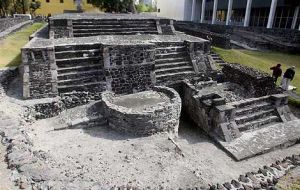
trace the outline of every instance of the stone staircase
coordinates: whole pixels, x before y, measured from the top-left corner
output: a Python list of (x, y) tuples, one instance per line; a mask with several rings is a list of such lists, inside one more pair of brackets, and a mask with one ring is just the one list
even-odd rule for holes
[(157, 28), (155, 20), (74, 20), (73, 23), (73, 36), (76, 37), (99, 36), (97, 35), (125, 35), (148, 34), (158, 34)]
[(196, 74), (195, 73), (189, 55), (185, 46), (184, 43), (176, 42), (178, 43), (158, 44), (157, 43), (157, 47), (155, 51), (156, 55), (155, 66), (155, 71), (157, 82), (158, 83), (164, 83), (170, 81), (174, 81), (182, 79), (188, 76)]
[(226, 63), (223, 59), (219, 57), (219, 55), (215, 53), (211, 53), (210, 56), (211, 57), (213, 62), (217, 65), (223, 66), (222, 65), (226, 64)]
[(105, 77), (103, 71), (103, 65), (101, 64), (102, 58), (100, 54), (100, 45), (70, 45), (68, 46), (55, 46), (55, 55), (57, 67), (58, 77), (58, 89), (59, 93), (65, 93), (75, 91), (102, 91), (104, 87), (105, 83)]
[(237, 108), (236, 110), (235, 117), (235, 121), (237, 125), (240, 132), (241, 132), (254, 129), (258, 129), (263, 127), (266, 126), (280, 122), (282, 122), (278, 114), (274, 105), (270, 102), (269, 101), (267, 97), (263, 98), (253, 98), (245, 101), (241, 101), (233, 106)]

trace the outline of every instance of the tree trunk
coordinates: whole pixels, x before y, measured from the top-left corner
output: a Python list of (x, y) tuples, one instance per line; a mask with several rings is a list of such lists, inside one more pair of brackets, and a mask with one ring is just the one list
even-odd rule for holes
[(22, 1), (23, 14), (26, 14), (25, 5), (25, 1), (23, 0)]
[(129, 8), (130, 12), (136, 14), (137, 12), (135, 6), (134, 0), (130, 0), (130, 6), (129, 4), (130, 7)]

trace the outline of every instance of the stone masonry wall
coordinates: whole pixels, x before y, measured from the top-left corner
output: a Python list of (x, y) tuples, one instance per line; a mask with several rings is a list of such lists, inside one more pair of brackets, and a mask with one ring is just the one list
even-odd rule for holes
[(11, 67), (9, 68), (4, 68), (0, 69), (0, 98), (4, 96), (5, 95), (7, 90), (8, 90), (8, 87), (11, 82), (18, 74), (18, 69), (15, 67)]
[(210, 44), (209, 42), (201, 43), (186, 41), (185, 42), (185, 46), (186, 46), (191, 60), (193, 65), (194, 71), (197, 73), (195, 74), (203, 73), (208, 74), (209, 71), (215, 71), (216, 69), (214, 65), (209, 61), (208, 55), (210, 52)]
[(54, 49), (53, 47), (46, 47), (42, 48), (22, 49), (22, 68), (23, 77), (22, 75), (23, 87), (23, 98), (40, 98), (58, 96), (57, 83), (57, 67), (55, 62)]
[(170, 98), (170, 102), (163, 105), (158, 106), (154, 107), (150, 110), (147, 110), (147, 112), (137, 111), (113, 104), (112, 100), (115, 96), (115, 94), (108, 92), (103, 92), (102, 96), (104, 115), (107, 119), (110, 127), (114, 129), (123, 133), (127, 133), (135, 135), (150, 135), (159, 132), (168, 132), (176, 136), (178, 132), (179, 123), (179, 119), (181, 111), (181, 100), (179, 94), (174, 90), (170, 88), (166, 87), (154, 87), (153, 90), (164, 93)]
[(257, 97), (262, 96), (279, 93), (279, 92), (276, 88), (273, 78), (266, 73), (263, 73), (255, 69), (237, 64), (225, 64), (222, 70), (224, 74), (225, 78), (225, 80), (230, 81), (230, 82), (242, 85), (244, 88), (248, 90), (248, 92), (256, 96)]
[(112, 91), (118, 94), (123, 94), (137, 92), (146, 90), (152, 88), (155, 83), (154, 65), (155, 57), (155, 44), (142, 44), (140, 45), (126, 45), (108, 46), (104, 46), (103, 50), (104, 64), (105, 73), (106, 77), (107, 89)]
[[(274, 114), (279, 117), (279, 122), (286, 122), (291, 121), (297, 119), (291, 112), (287, 104), (288, 102), (288, 96), (283, 94), (273, 94), (269, 96), (261, 96), (263, 97), (244, 99), (244, 100), (226, 103), (225, 98), (213, 92), (204, 93), (200, 93), (198, 89), (205, 88), (209, 86), (215, 86), (217, 85), (216, 81), (202, 81), (201, 84), (197, 84), (197, 88), (193, 81), (185, 81), (183, 84), (183, 106), (184, 110), (189, 116), (200, 128), (213, 137), (217, 136), (223, 140), (229, 142), (241, 136), (242, 131), (239, 129), (235, 119), (240, 116), (236, 115), (237, 110), (241, 107), (245, 105), (257, 105), (262, 102), (271, 104), (270, 105), (269, 109), (273, 108), (275, 112)], [(255, 126), (258, 128), (260, 126)], [(244, 113), (247, 115), (247, 112)], [(249, 114), (251, 115), (251, 111)]]
[(200, 26), (191, 22), (176, 22), (175, 26), (176, 30), (187, 33), (187, 34), (205, 39), (207, 39), (207, 36), (210, 36), (212, 39), (211, 44), (215, 46), (221, 47), (226, 49), (230, 49), (231, 47), (230, 38), (229, 31), (221, 27), (218, 27), (218, 25), (214, 25), (210, 26), (206, 24), (204, 24)]
[(64, 19), (65, 20), (50, 20), (49, 23), (49, 36), (51, 39), (62, 38), (68, 37), (72, 37), (72, 22), (73, 21)]

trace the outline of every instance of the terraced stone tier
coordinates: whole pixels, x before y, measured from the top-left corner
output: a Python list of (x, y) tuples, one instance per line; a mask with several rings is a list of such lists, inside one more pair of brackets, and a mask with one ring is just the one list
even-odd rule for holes
[(50, 18), (50, 29), (49, 34), (50, 38), (59, 38), (82, 37), (94, 36), (107, 35), (126, 35), (149, 34), (153, 34), (157, 35), (161, 34), (174, 35), (175, 30), (174, 29), (172, 20), (161, 18), (146, 14), (132, 14), (134, 15), (126, 14), (66, 14), (62, 15), (57, 15)]
[[(271, 151), (277, 148), (282, 148), (290, 146), (300, 142), (300, 119), (284, 123), (280, 123), (263, 128), (253, 131), (246, 132), (242, 133), (242, 136), (238, 138), (231, 142), (225, 142), (221, 140), (217, 141), (223, 148), (237, 160), (242, 160), (260, 154)], [(220, 139), (219, 138), (215, 136), (216, 139)]]

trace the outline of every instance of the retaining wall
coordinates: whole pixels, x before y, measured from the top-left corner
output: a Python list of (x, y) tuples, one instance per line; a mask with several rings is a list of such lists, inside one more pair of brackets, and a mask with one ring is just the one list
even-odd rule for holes
[(273, 78), (266, 73), (261, 72), (255, 69), (237, 64), (227, 64), (225, 65), (224, 65), (222, 70), (224, 74), (225, 80), (234, 83), (242, 85), (248, 92), (258, 97), (273, 94), (282, 92), (277, 89)]
[(155, 75), (154, 71), (155, 67), (155, 44), (137, 44), (135, 45), (120, 45), (114, 46), (104, 45), (103, 50), (104, 67), (106, 78), (106, 83), (107, 89), (114, 92), (118, 94), (127, 94), (146, 90), (152, 88), (155, 83)]
[(149, 135), (160, 132), (169, 132), (170, 134), (177, 135), (178, 132), (179, 120), (181, 109), (181, 100), (179, 94), (174, 90), (170, 88), (164, 87), (154, 87), (153, 90), (159, 92), (166, 94), (170, 98), (170, 102), (162, 105), (152, 107), (152, 108), (146, 111), (139, 111), (119, 106), (113, 103), (113, 99), (116, 95), (110, 92), (103, 92), (102, 96), (104, 115), (107, 119), (110, 127), (114, 129), (123, 133), (127, 133), (135, 135)]
[(176, 31), (177, 30), (184, 32), (188, 34), (201, 37), (206, 39), (208, 35), (212, 37), (212, 45), (224, 48), (231, 48), (231, 44), (230, 40), (234, 40), (239, 42), (244, 43), (253, 48), (274, 50), (277, 51), (283, 51), (289, 53), (300, 53), (300, 47), (299, 45), (300, 41), (300, 33), (298, 30), (286, 29), (275, 28), (269, 29), (262, 27), (248, 27), (236, 26), (216, 25), (201, 23), (186, 22), (181, 21), (177, 21), (175, 24)]
[(0, 21), (0, 32), (2, 32), (7, 29), (21, 23), (26, 21), (30, 19), (25, 17), (21, 17), (19, 18), (1, 18)]
[(11, 83), (13, 79), (15, 79), (18, 74), (18, 68), (14, 67), (10, 67), (8, 68), (4, 68), (0, 69), (0, 97), (3, 97), (6, 93), (10, 84)]

